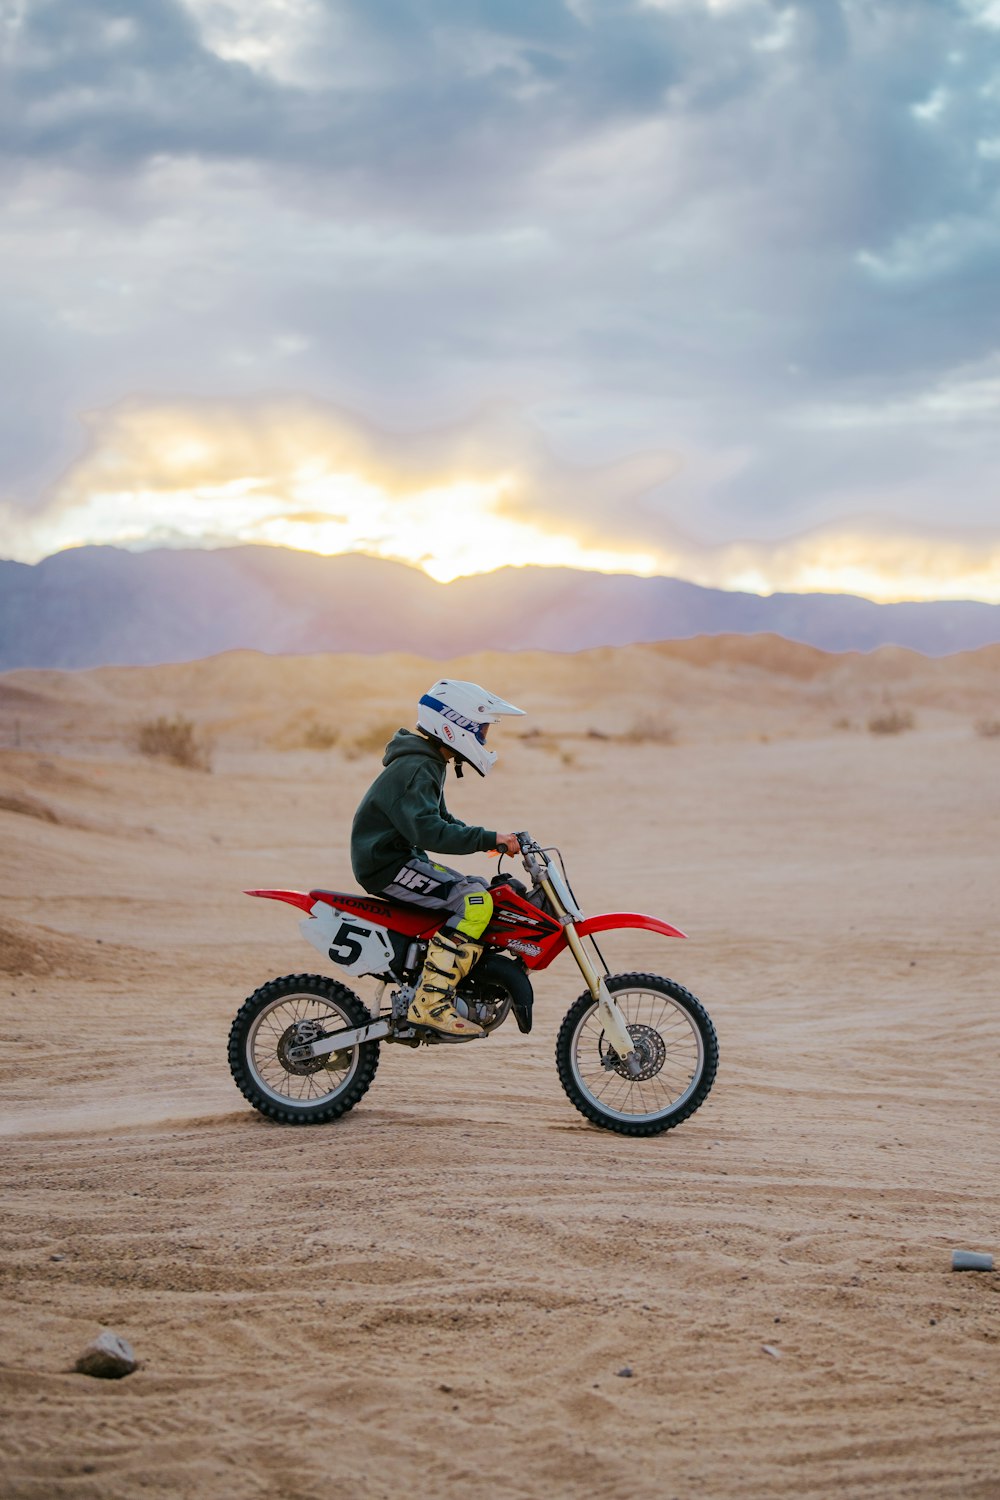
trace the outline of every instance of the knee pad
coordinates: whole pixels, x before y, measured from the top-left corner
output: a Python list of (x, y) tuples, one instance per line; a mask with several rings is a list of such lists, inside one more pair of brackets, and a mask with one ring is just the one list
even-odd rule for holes
[(479, 940), (489, 924), (493, 914), (494, 907), (493, 898), (487, 889), (475, 889), (464, 896), (464, 908), (459, 921), (455, 924), (454, 931), (475, 941)]

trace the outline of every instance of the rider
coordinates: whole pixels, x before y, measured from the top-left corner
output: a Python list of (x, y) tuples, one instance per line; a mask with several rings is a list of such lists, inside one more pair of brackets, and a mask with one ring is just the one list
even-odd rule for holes
[(438, 1033), (442, 1039), (460, 1041), (486, 1035), (481, 1027), (459, 1015), (452, 1002), (455, 989), (483, 954), (480, 939), (492, 916), (493, 904), (487, 882), (430, 861), (425, 849), (450, 855), (502, 850), (513, 856), (520, 851), (516, 836), (464, 824), (446, 810), (443, 785), (450, 761), (460, 777), (465, 763), (485, 777), (498, 757), (485, 744), (489, 727), (500, 718), (525, 712), (469, 681), (441, 679), (419, 700), (416, 733), (400, 728), (386, 747), (382, 771), (359, 804), (352, 827), (351, 856), (355, 877), (369, 893), (450, 914), (446, 923), (429, 942), (424, 968), (408, 1010), (407, 1020)]

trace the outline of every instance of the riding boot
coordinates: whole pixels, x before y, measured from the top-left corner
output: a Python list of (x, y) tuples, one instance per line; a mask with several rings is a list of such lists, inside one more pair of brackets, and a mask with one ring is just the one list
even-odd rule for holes
[(463, 1041), (485, 1036), (483, 1028), (460, 1015), (452, 1003), (455, 989), (483, 953), (483, 946), (460, 934), (439, 932), (429, 942), (423, 971), (407, 1013), (407, 1021), (434, 1031), (448, 1040)]

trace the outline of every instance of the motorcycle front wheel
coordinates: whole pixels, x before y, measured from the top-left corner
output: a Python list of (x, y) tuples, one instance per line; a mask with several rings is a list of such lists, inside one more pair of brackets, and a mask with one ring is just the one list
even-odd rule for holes
[(649, 1136), (667, 1131), (687, 1120), (706, 1099), (716, 1076), (719, 1050), (715, 1029), (705, 1009), (692, 993), (667, 978), (650, 974), (630, 973), (607, 977), (606, 983), (622, 1012), (639, 1057), (640, 1069), (634, 1077), (612, 1048), (601, 1024), (597, 1005), (589, 991), (578, 998), (562, 1021), (556, 1044), (556, 1061), (561, 1084), (574, 1106), (596, 1125), (625, 1135)]
[(364, 1026), (371, 1018), (361, 999), (345, 986), (325, 976), (302, 974), (271, 980), (248, 997), (235, 1017), (230, 1032), (228, 1054), (233, 1079), (243, 1095), (261, 1114), (285, 1124), (312, 1124), (333, 1121), (357, 1104), (372, 1082), (380, 1058), (377, 1040), (303, 1062), (290, 1059), (289, 1049), (337, 1031)]

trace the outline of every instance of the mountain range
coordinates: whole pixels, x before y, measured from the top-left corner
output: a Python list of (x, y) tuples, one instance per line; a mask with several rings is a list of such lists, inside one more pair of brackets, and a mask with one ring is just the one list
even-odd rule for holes
[(240, 647), (275, 654), (408, 651), (440, 660), (483, 649), (569, 651), (709, 634), (770, 632), (830, 651), (867, 651), (889, 643), (937, 656), (1000, 642), (1000, 606), (970, 600), (879, 604), (857, 596), (825, 594), (754, 594), (706, 588), (680, 580), (530, 566), (509, 568), (440, 585), (415, 568), (358, 554), (331, 557), (258, 545), (213, 550), (156, 549), (137, 553), (109, 547), (82, 547), (61, 552), (32, 565), (0, 560), (0, 671), (23, 667), (81, 668), (100, 665), (144, 665), (195, 659)]

